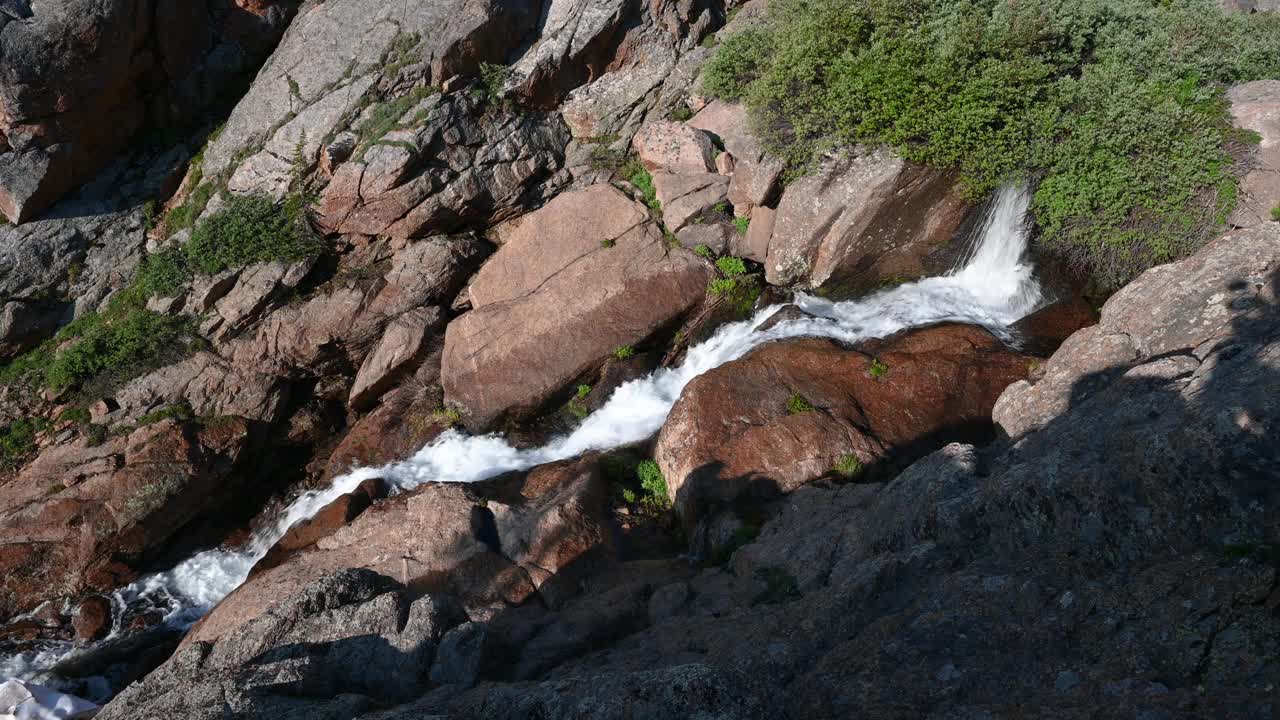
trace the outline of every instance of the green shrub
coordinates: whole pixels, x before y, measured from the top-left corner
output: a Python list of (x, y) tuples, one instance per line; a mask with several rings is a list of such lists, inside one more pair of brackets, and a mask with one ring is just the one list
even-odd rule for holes
[(786, 405), (788, 414), (793, 415), (814, 411), (815, 407), (811, 404), (809, 400), (799, 393), (793, 393), (788, 399)]
[(729, 277), (730, 278), (715, 278), (710, 281), (708, 288), (713, 295), (722, 296), (730, 295), (736, 291), (738, 287), (737, 279)]
[(1273, 221), (1280, 222), (1280, 206), (1271, 209), (1270, 215)]
[(670, 115), (671, 120), (679, 122), (686, 122), (694, 117), (694, 111), (685, 105), (679, 105), (673, 109)]
[(91, 422), (91, 414), (87, 408), (74, 406), (67, 408), (60, 413), (58, 417), (58, 421), (83, 425)]
[(145, 257), (140, 267), (134, 284), (146, 297), (173, 297), (179, 294), (183, 288), (193, 277), (190, 265), (183, 250), (177, 247), (169, 247)]
[(862, 473), (863, 467), (856, 455), (848, 454), (840, 457), (832, 470), (838, 475), (846, 479), (854, 479)]
[(700, 244), (694, 248), (694, 251), (698, 256), (709, 259), (714, 257), (714, 251), (708, 246), (704, 244)]
[(634, 347), (629, 345), (625, 345), (614, 349), (612, 353), (613, 357), (617, 360), (625, 360), (632, 357), (637, 353)]
[(636, 470), (643, 495), (642, 504), (652, 511), (659, 512), (669, 509), (671, 505), (668, 493), (668, 486), (659, 466), (654, 460), (645, 460), (638, 465)]
[(750, 218), (745, 216), (743, 217), (736, 217), (733, 222), (738, 235), (742, 236), (746, 236), (748, 232), (750, 223)]
[(790, 176), (807, 171), (822, 150), (855, 142), (888, 143), (910, 160), (960, 172), (967, 192), (975, 199), (1013, 176), (1040, 177), (1031, 208), (1042, 248), (1089, 270), (1101, 286), (1114, 288), (1149, 265), (1185, 255), (1211, 236), (1231, 211), (1237, 195), (1233, 163), (1243, 141), (1229, 119), (1223, 91), (1231, 83), (1280, 75), (1280, 16), (1224, 14), (1213, 0), (879, 0), (859, 4), (842, 0), (782, 0), (771, 4), (767, 18), (722, 42), (705, 72), (704, 89), (712, 95), (744, 101), (768, 149), (786, 159)]
[(592, 386), (581, 384), (576, 387), (575, 396), (570, 401), (567, 406), (568, 412), (579, 420), (586, 418), (590, 413), (589, 408), (585, 405), (585, 401), (592, 391)]
[(480, 67), (481, 86), (486, 102), (492, 106), (499, 106), (505, 109), (510, 109), (506, 99), (505, 86), (510, 77), (510, 68), (502, 65), (490, 63), (482, 63)]
[(719, 258), (716, 262), (716, 266), (725, 276), (732, 277), (740, 276), (746, 274), (746, 267), (743, 260), (736, 257), (727, 256)]
[(872, 360), (869, 367), (869, 373), (872, 378), (878, 380), (886, 376), (889, 371), (889, 366), (877, 358)]
[(620, 171), (620, 175), (634, 186), (642, 193), (645, 202), (652, 210), (661, 211), (661, 205), (658, 200), (651, 173), (637, 160), (633, 159), (626, 163)]
[(231, 196), (225, 206), (197, 226), (183, 250), (191, 269), (200, 274), (215, 274), (227, 269), (274, 260), (295, 261), (318, 255), (325, 249), (323, 243), (311, 229), (301, 200), (291, 195), (282, 206), (263, 196)]
[(36, 436), (38, 432), (37, 422), (26, 419), (21, 419), (0, 427), (0, 470), (10, 470), (21, 466), (36, 450)]

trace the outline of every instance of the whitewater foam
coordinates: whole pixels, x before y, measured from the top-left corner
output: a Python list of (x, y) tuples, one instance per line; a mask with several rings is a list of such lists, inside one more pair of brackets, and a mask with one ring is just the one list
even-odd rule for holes
[[(689, 349), (683, 363), (620, 386), (606, 403), (569, 434), (538, 448), (518, 449), (498, 435), (468, 436), (455, 430), (446, 431), (409, 459), (378, 468), (359, 468), (335, 479), (327, 489), (306, 492), (293, 501), (276, 521), (258, 530), (241, 549), (203, 551), (166, 572), (150, 575), (114, 593), (120, 607), (147, 597), (170, 608), (166, 622), (184, 627), (192, 623), (246, 579), (251, 567), (292, 527), (369, 478), (383, 478), (399, 493), (429, 482), (472, 482), (597, 450), (604, 450), (648, 439), (659, 430), (685, 386), (695, 377), (742, 356), (758, 346), (786, 338), (817, 336), (851, 342), (889, 335), (904, 329), (948, 321), (978, 324), (1006, 337), (1007, 327), (1036, 308), (1041, 299), (1031, 265), (1026, 262), (1026, 215), (1030, 197), (1024, 186), (1003, 187), (987, 210), (971, 251), (957, 269), (948, 275), (920, 280), (849, 302), (835, 302), (800, 294), (794, 302), (812, 318), (789, 320), (762, 331), (757, 329), (782, 306), (766, 307), (748, 320), (723, 326), (711, 338)], [(30, 675), (50, 658), (28, 659), (21, 672)], [(7, 669), (0, 664), (0, 680)]]

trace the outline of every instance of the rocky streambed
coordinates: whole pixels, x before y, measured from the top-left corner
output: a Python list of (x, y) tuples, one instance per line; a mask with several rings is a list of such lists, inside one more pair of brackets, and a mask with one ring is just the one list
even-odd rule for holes
[[(1264, 137), (1230, 231), (1189, 259), (1148, 271), (1094, 313), (1068, 271), (1034, 264), (1021, 186), (972, 204), (952, 176), (868, 147), (832, 151), (812, 175), (787, 183), (738, 105), (700, 98), (698, 77), (714, 43), (759, 18), (764, 2), (306, 2), (67, 2), (0, 24), (4, 61), (65, 46), (57, 66), (101, 69), (110, 82), (48, 72), (0, 74), (5, 115), (0, 190), (0, 270), (0, 671), (108, 702), (99, 718), (1010, 717), (1049, 712), (1066, 717), (1266, 717), (1280, 675), (1277, 564), (1280, 228), (1260, 210), (1280, 202), (1274, 176), (1280, 82), (1249, 83), (1231, 91), (1236, 123)], [(210, 264), (203, 227), (251, 209), (243, 200), (306, 204), (307, 252)], [(106, 109), (128, 119), (115, 135), (93, 130)], [(213, 96), (256, 73), (223, 112)], [(52, 117), (38, 110), (44, 96), (67, 100)]]

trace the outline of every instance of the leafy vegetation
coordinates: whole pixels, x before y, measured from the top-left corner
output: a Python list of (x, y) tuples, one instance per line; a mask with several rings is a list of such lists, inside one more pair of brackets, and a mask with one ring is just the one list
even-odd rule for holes
[(1225, 14), (1213, 0), (977, 0), (782, 0), (771, 4), (767, 18), (722, 42), (707, 69), (704, 89), (712, 95), (745, 101), (768, 147), (787, 160), (791, 176), (808, 170), (822, 151), (851, 142), (885, 143), (911, 160), (960, 172), (967, 192), (974, 198), (1017, 176), (1039, 179), (1032, 204), (1041, 248), (1089, 271), (1101, 288), (1115, 288), (1146, 267), (1188, 254), (1214, 232), (1236, 204), (1237, 161), (1252, 139), (1232, 129), (1223, 92), (1230, 83), (1280, 75), (1280, 15)]
[(799, 393), (793, 393), (788, 399), (786, 405), (788, 414), (795, 415), (814, 411), (815, 408), (809, 400)]
[(10, 470), (20, 466), (36, 449), (36, 436), (39, 431), (39, 422), (27, 419), (21, 419), (0, 427), (0, 471)]
[(480, 67), (481, 89), (486, 103), (491, 107), (500, 107), (504, 110), (510, 110), (511, 106), (506, 96), (505, 86), (510, 77), (511, 69), (503, 65), (482, 62)]
[(674, 108), (670, 114), (670, 119), (679, 122), (685, 122), (693, 118), (694, 114), (693, 110), (686, 105), (681, 104)]
[(667, 483), (660, 468), (654, 460), (645, 460), (637, 466), (636, 473), (639, 480), (642, 493), (641, 504), (652, 511), (658, 512), (667, 510), (671, 507)]
[(869, 373), (872, 378), (878, 380), (886, 376), (889, 371), (888, 365), (879, 359), (876, 358), (871, 361), (869, 368)]
[(698, 256), (709, 259), (714, 257), (714, 251), (708, 246), (704, 244), (700, 244), (694, 248), (694, 251)]
[(167, 419), (174, 419), (180, 422), (189, 421), (195, 419), (195, 414), (190, 406), (184, 402), (166, 406), (158, 410), (145, 414), (138, 419), (137, 424), (140, 427), (157, 423)]
[(635, 348), (630, 345), (625, 345), (614, 349), (612, 355), (617, 361), (625, 360), (635, 356), (636, 352)]
[(736, 217), (733, 221), (735, 230), (739, 236), (746, 236), (748, 232), (750, 224), (750, 218), (745, 216), (743, 217)]
[(625, 164), (619, 172), (622, 177), (634, 186), (642, 193), (646, 205), (656, 211), (661, 211), (661, 205), (657, 198), (656, 189), (654, 185), (651, 173), (637, 159), (632, 159)]
[(745, 275), (747, 270), (744, 261), (740, 258), (729, 256), (719, 258), (715, 263), (720, 272), (729, 278)]
[(445, 427), (452, 427), (461, 423), (462, 419), (462, 415), (461, 411), (455, 408), (442, 406), (436, 409), (432, 414), (432, 419), (435, 423)]
[(567, 406), (569, 413), (579, 420), (586, 418), (590, 413), (590, 409), (586, 406), (585, 401), (592, 391), (592, 386), (581, 384), (577, 386), (574, 397), (570, 401)]
[(390, 132), (410, 126), (420, 118), (415, 118), (409, 123), (402, 122), (406, 114), (413, 108), (435, 92), (435, 87), (423, 85), (400, 97), (373, 105), (363, 121), (353, 130), (358, 139), (359, 157), (363, 157), (368, 148), (380, 142)]
[(1270, 214), (1273, 221), (1280, 222), (1280, 206), (1277, 206), (1270, 211)]

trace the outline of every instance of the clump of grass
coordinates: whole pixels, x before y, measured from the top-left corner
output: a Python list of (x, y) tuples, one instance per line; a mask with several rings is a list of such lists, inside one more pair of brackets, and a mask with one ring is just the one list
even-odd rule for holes
[(641, 504), (653, 512), (662, 512), (670, 509), (671, 505), (666, 480), (658, 464), (652, 460), (645, 460), (638, 465), (636, 472), (639, 480), (642, 493)]
[(704, 244), (700, 244), (694, 248), (694, 251), (698, 256), (709, 259), (714, 257), (714, 251), (708, 246)]
[(878, 380), (886, 376), (889, 371), (888, 365), (879, 359), (873, 359), (869, 367), (869, 373), (872, 378)]
[(569, 413), (579, 420), (586, 418), (590, 413), (590, 409), (586, 406), (585, 401), (592, 391), (592, 387), (585, 384), (581, 384), (577, 386), (574, 397), (570, 401), (567, 406)]
[(167, 419), (174, 419), (180, 422), (195, 420), (195, 414), (189, 404), (184, 402), (170, 405), (142, 416), (138, 419), (137, 426), (141, 427), (157, 423)]
[(746, 236), (748, 232), (750, 223), (750, 218), (745, 216), (741, 217), (736, 217), (733, 221), (735, 230), (739, 236)]
[(713, 278), (709, 284), (708, 289), (711, 294), (718, 296), (729, 296), (736, 292), (738, 288), (738, 281), (734, 278)]
[(852, 479), (857, 477), (863, 472), (863, 466), (857, 457), (853, 453), (840, 456), (833, 468), (833, 472), (844, 479)]
[(813, 412), (815, 408), (808, 399), (799, 393), (794, 393), (787, 399), (786, 407), (789, 415), (796, 415), (808, 412)]
[(1277, 206), (1270, 211), (1270, 214), (1273, 221), (1280, 222), (1280, 206)]
[(686, 105), (681, 104), (674, 108), (670, 113), (669, 118), (674, 121), (681, 122), (686, 122), (694, 117), (694, 111)]
[(363, 158), (369, 147), (380, 142), (388, 133), (408, 126), (402, 121), (408, 111), (435, 92), (435, 87), (423, 85), (400, 97), (374, 105), (365, 118), (353, 131), (357, 137), (359, 150), (357, 154), (357, 158)]
[(456, 408), (441, 406), (434, 411), (431, 416), (434, 423), (446, 427), (453, 427), (461, 423), (462, 419), (462, 412)]
[(625, 345), (614, 349), (612, 355), (617, 361), (625, 360), (635, 356), (636, 352), (635, 348), (630, 345)]
[(652, 175), (638, 160), (632, 159), (625, 164), (619, 172), (622, 177), (638, 189), (641, 193), (647, 206), (656, 211), (661, 211), (661, 205), (657, 198), (656, 188), (653, 183)]
[(605, 239), (601, 241), (601, 246), (606, 249), (612, 248), (616, 246), (616, 239)]
[(80, 406), (73, 406), (65, 409), (58, 415), (58, 422), (67, 423), (71, 423), (79, 425), (84, 425), (91, 422), (91, 414), (88, 409)]
[(506, 111), (512, 107), (506, 95), (505, 87), (510, 77), (511, 69), (503, 65), (490, 63), (482, 63), (480, 67), (481, 90), (485, 101), (491, 107), (499, 107)]

